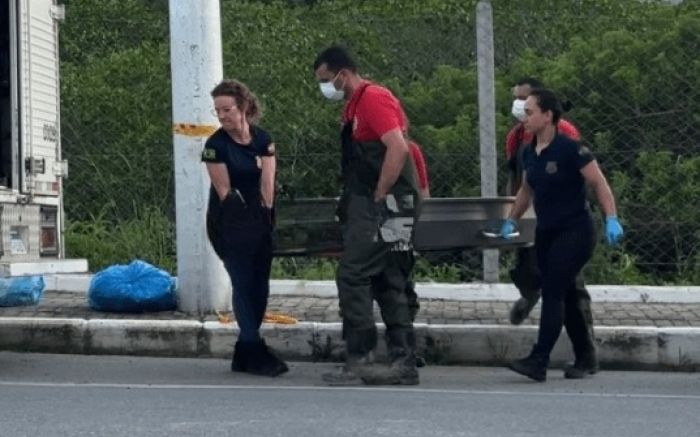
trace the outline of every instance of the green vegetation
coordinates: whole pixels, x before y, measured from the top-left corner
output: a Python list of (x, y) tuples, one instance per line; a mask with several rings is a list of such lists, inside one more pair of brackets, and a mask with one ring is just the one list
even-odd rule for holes
[(71, 251), (71, 256), (89, 258), (91, 270), (96, 271), (113, 264), (128, 264), (134, 259), (141, 259), (171, 272), (175, 272), (174, 224), (160, 211), (154, 208), (148, 208), (141, 212), (136, 211), (133, 218), (120, 220), (116, 222), (106, 219), (104, 213), (84, 220), (71, 222), (66, 230), (66, 242)]
[[(661, 2), (631, 0), (493, 0), (496, 54), (497, 135), (502, 139), (510, 125), (510, 86), (520, 76), (537, 76), (575, 104), (569, 117), (581, 128), (584, 142), (591, 148), (613, 184), (626, 234), (622, 248), (612, 250), (600, 245), (586, 272), (591, 283), (700, 283), (700, 213), (695, 205), (700, 197), (700, 59), (700, 1), (687, 1), (677, 8)], [(336, 194), (338, 112), (340, 108), (321, 99), (310, 68), (317, 52), (332, 42), (345, 43), (358, 55), (363, 73), (389, 86), (403, 101), (411, 122), (411, 133), (425, 148), (434, 196), (474, 196), (480, 193), (475, 32), (475, 0), (394, 0), (384, 1), (338, 0), (221, 0), (225, 75), (242, 80), (258, 93), (266, 110), (262, 124), (271, 131), (279, 149), (279, 181), (292, 187), (298, 196), (332, 196)], [(71, 163), (71, 176), (66, 182), (67, 238), (69, 255), (87, 257), (93, 269), (140, 256), (174, 272), (172, 153), (167, 0), (66, 0), (68, 21), (61, 27), (62, 130), (64, 153)], [(417, 270), (419, 280), (460, 281), (479, 278), (478, 254), (462, 254), (448, 262), (440, 255), (420, 259)], [(276, 260), (274, 276), (332, 279), (332, 260)], [(510, 257), (505, 255), (503, 269), (507, 270)]]

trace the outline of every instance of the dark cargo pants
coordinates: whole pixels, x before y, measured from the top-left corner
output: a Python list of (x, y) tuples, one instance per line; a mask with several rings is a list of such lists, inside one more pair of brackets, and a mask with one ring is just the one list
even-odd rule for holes
[(413, 265), (412, 252), (408, 251), (396, 251), (391, 249), (393, 245), (382, 241), (378, 232), (381, 219), (377, 206), (371, 198), (350, 193), (347, 205), (347, 221), (343, 229), (344, 250), (341, 256), (336, 276), (339, 298), (340, 310), (343, 321), (343, 337), (346, 342), (347, 352), (351, 355), (365, 355), (377, 346), (377, 333), (373, 310), (373, 299), (377, 301), (389, 336), (408, 338), (413, 338), (413, 326), (405, 290)]

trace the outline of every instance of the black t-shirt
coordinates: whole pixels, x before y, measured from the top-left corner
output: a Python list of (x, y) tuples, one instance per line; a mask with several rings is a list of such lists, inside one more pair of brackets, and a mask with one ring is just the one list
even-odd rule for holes
[(560, 229), (572, 226), (589, 217), (589, 213), (585, 188), (585, 181), (580, 170), (595, 159), (588, 148), (581, 146), (579, 142), (557, 134), (549, 145), (538, 156), (535, 151), (536, 139), (524, 150), (523, 158), (527, 181), (534, 193), (534, 206), (537, 217), (537, 225), (539, 229)]
[[(202, 162), (224, 163), (228, 171), (232, 189), (238, 189), (248, 205), (257, 206), (261, 204), (260, 182), (262, 171), (262, 158), (268, 156), (274, 156), (274, 149), (270, 135), (259, 127), (251, 126), (251, 132), (252, 138), (251, 143), (245, 145), (237, 143), (222, 129), (217, 130), (206, 142), (202, 154)], [(218, 199), (217, 195), (212, 184), (210, 192), (210, 203)]]

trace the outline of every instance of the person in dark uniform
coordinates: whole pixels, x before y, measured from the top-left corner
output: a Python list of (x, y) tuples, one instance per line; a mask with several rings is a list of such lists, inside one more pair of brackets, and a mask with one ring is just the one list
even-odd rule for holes
[[(522, 182), (511, 211), (501, 228), (501, 235), (506, 239), (513, 232), (519, 219), (533, 200), (537, 219), (535, 239), (536, 254), (541, 275), (542, 307), (537, 342), (529, 356), (511, 363), (509, 368), (536, 381), (545, 381), (550, 354), (561, 332), (566, 305), (570, 304), (567, 294), (574, 292), (576, 277), (591, 257), (595, 244), (595, 230), (586, 199), (586, 185), (591, 186), (605, 215), (605, 230), (608, 244), (617, 244), (623, 235), (623, 229), (617, 218), (614, 196), (592, 153), (578, 142), (560, 134), (556, 128), (563, 112), (561, 103), (552, 91), (545, 89), (534, 89), (525, 103), (525, 128), (534, 135), (532, 142), (525, 150), (523, 156), (524, 169)], [(569, 377), (583, 377), (596, 371), (598, 364), (589, 361), (589, 355), (584, 353), (580, 345), (574, 344), (575, 363), (565, 370)]]
[(232, 282), (234, 314), (240, 330), (235, 346), (231, 370), (267, 376), (276, 376), (288, 371), (288, 367), (267, 347), (259, 332), (268, 302), (272, 252), (274, 185), (276, 166), (274, 145), (269, 134), (256, 125), (262, 113), (257, 98), (243, 83), (233, 80), (224, 80), (214, 88), (211, 94), (213, 98), (215, 111), (221, 126), (206, 142), (202, 154), (211, 182), (207, 219), (207, 232), (214, 250), (222, 260)]
[[(507, 134), (505, 148), (509, 171), (508, 190), (507, 194), (512, 196), (516, 195), (521, 184), (523, 168), (523, 154), (526, 147), (532, 142), (533, 134), (525, 129), (525, 102), (532, 89), (543, 87), (541, 82), (533, 78), (523, 78), (518, 81), (513, 89), (514, 100), (511, 113), (518, 121)], [(587, 356), (584, 361), (596, 364), (592, 368), (597, 369), (597, 358), (594, 340), (593, 319), (590, 296), (585, 285), (582, 271), (576, 277), (573, 291), (565, 293), (565, 298), (571, 301), (565, 306), (564, 325), (573, 344), (580, 349), (574, 354), (580, 357)], [(509, 273), (514, 285), (518, 288), (521, 296), (513, 305), (510, 311), (510, 322), (519, 325), (529, 314), (539, 300), (541, 283), (535, 247), (517, 248), (516, 255), (516, 265)], [(581, 140), (577, 127), (562, 117), (557, 124), (557, 132), (575, 141)], [(566, 373), (570, 377), (576, 377), (579, 373)]]
[[(323, 375), (324, 380), (331, 384), (361, 383), (370, 384), (419, 384), (415, 353), (416, 342), (406, 289), (413, 267), (411, 232), (419, 199), (414, 167), (405, 135), (407, 119), (398, 99), (386, 88), (363, 79), (358, 73), (355, 63), (344, 48), (333, 46), (319, 54), (313, 67), (322, 94), (330, 100), (346, 100), (343, 116), (341, 170), (343, 189), (340, 202), (339, 215), (343, 229), (343, 249), (336, 275), (346, 352), (346, 362), (339, 372)], [(373, 312), (373, 298), (377, 300), (385, 325), (391, 363), (389, 367), (373, 363), (372, 354), (377, 344), (377, 332)]]

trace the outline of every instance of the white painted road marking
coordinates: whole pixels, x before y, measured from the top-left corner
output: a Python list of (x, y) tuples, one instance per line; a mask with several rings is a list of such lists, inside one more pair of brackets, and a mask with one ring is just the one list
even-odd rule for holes
[(638, 394), (630, 393), (590, 393), (509, 391), (430, 389), (412, 388), (359, 386), (343, 387), (308, 386), (228, 385), (176, 384), (129, 384), (101, 383), (60, 383), (42, 382), (0, 381), (0, 386), (13, 387), (69, 388), (96, 388), (173, 390), (259, 390), (314, 391), (334, 391), (343, 390), (356, 391), (361, 390), (365, 391), (432, 394), (474, 395), (559, 397), (608, 398), (647, 399), (694, 400), (700, 401), (700, 395), (676, 395), (645, 393)]

